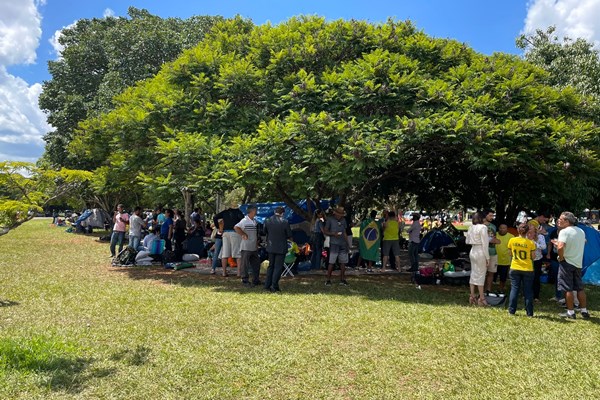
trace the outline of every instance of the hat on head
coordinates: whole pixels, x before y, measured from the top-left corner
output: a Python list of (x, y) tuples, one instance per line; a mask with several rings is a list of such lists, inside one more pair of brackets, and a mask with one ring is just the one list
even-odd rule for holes
[(333, 213), (338, 215), (345, 216), (346, 214), (346, 213), (343, 206), (337, 206), (333, 211)]

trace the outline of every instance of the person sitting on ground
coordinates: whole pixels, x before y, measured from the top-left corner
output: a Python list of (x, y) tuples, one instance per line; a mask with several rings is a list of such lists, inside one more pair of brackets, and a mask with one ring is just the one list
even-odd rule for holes
[(143, 240), (142, 245), (144, 251), (151, 251), (152, 245), (152, 244), (155, 240), (160, 239), (159, 235), (158, 235), (156, 230), (152, 227), (150, 228), (149, 229), (149, 234), (145, 236)]

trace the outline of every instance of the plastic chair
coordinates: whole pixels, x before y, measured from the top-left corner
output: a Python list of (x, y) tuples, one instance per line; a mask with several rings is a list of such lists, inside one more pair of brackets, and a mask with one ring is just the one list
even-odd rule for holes
[(297, 258), (296, 254), (292, 253), (288, 253), (285, 258), (283, 268), (284, 266), (284, 272), (283, 270), (282, 277), (284, 277), (289, 275), (294, 278), (294, 274), (292, 272), (292, 268), (295, 263)]

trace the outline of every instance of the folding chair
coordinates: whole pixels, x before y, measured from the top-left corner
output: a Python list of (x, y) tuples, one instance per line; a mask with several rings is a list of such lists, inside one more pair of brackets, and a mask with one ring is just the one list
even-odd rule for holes
[(284, 270), (282, 274), (282, 277), (289, 275), (294, 278), (294, 274), (292, 272), (292, 267), (293, 267), (295, 263), (297, 258), (296, 254), (292, 253), (288, 253), (285, 258), (283, 268), (284, 266)]

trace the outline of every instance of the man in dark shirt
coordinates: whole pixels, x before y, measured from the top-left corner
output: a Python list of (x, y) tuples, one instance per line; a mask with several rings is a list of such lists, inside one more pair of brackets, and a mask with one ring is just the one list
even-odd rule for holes
[(267, 246), (266, 247), (269, 257), (269, 265), (265, 282), (265, 289), (274, 292), (280, 292), (279, 281), (282, 274), (285, 257), (288, 250), (288, 240), (292, 239), (292, 232), (288, 221), (283, 216), (285, 211), (283, 207), (277, 207), (273, 216), (266, 220), (264, 228)]
[(235, 225), (245, 217), (239, 208), (236, 202), (232, 202), (230, 208), (222, 211), (214, 216), (213, 221), (215, 222), (215, 226), (219, 226), (219, 219), (223, 219), (223, 235), (221, 251), (221, 259), (223, 271), (223, 276), (228, 276), (227, 271), (227, 267), (228, 259), (231, 257), (235, 259), (237, 264), (237, 272), (238, 276), (241, 276), (241, 270), (240, 266), (241, 256), (241, 237), (235, 230)]

